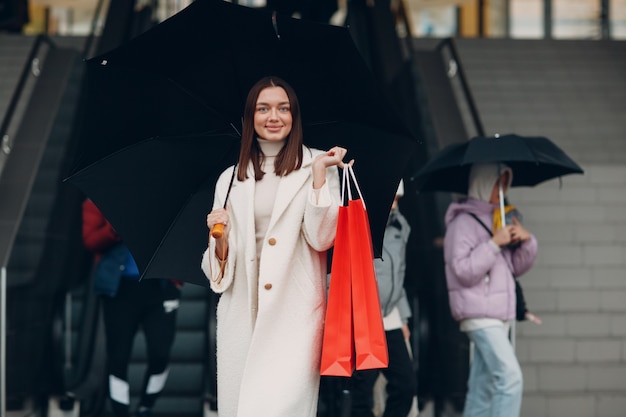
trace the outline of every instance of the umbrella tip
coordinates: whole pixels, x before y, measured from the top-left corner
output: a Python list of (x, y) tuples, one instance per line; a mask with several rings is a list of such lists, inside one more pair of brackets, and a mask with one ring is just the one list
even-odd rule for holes
[(278, 39), (280, 40), (280, 34), (278, 33), (277, 18), (277, 12), (275, 11), (273, 11), (272, 16), (272, 22), (275, 33)]
[(102, 60), (100, 64), (100, 65), (104, 65), (103, 66), (108, 64), (108, 61), (106, 60)]

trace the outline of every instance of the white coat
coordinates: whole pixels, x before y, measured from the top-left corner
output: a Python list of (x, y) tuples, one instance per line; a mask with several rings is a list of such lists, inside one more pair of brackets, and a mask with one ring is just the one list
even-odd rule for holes
[[(339, 200), (339, 180), (336, 166), (327, 169), (325, 185), (320, 190), (317, 205), (313, 195), (311, 167), (314, 157), (323, 152), (305, 147), (302, 168), (280, 178), (277, 194), (258, 266), (256, 247), (254, 213), (255, 180), (249, 167), (249, 178), (242, 182), (235, 178), (229, 198), (230, 214), (229, 252), (223, 279), (219, 282), (210, 279), (220, 274), (215, 252), (215, 242), (212, 238), (202, 260), (202, 267), (214, 291), (221, 294), (217, 309), (217, 369), (218, 417), (312, 417), (316, 415), (320, 376), (319, 372), (323, 326), (326, 302), (326, 252), (334, 243)], [(230, 167), (219, 178), (216, 186), (214, 208), (222, 207), (233, 171)]]

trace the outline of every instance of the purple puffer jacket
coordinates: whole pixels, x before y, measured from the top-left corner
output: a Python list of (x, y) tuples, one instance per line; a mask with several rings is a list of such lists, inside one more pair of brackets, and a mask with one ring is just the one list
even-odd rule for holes
[(444, 243), (444, 253), (446, 276), (451, 311), (454, 318), (458, 321), (470, 318), (495, 318), (503, 320), (515, 320), (515, 288), (512, 272), (518, 277), (530, 269), (535, 261), (537, 250), (537, 242), (534, 236), (513, 251), (503, 247), (500, 251), (489, 242), (491, 236), (469, 213), (474, 213), (489, 227), (491, 228), (493, 212), (498, 206), (482, 201), (471, 198), (450, 204), (444, 219), (447, 227)]

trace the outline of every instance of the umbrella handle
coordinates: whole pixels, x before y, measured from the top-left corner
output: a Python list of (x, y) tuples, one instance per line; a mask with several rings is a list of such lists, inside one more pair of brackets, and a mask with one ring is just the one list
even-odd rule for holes
[[(211, 230), (211, 236), (216, 239), (222, 237), (224, 232), (224, 223), (216, 223)], [(226, 209), (228, 199), (232, 186), (236, 174), (237, 164), (233, 168), (233, 172), (230, 181), (223, 208)]]
[(503, 229), (506, 225), (506, 220), (503, 190), (501, 178), (502, 173), (501, 170), (501, 165), (499, 161), (498, 163), (498, 186), (499, 202), (501, 221), (501, 226)]
[(506, 227), (506, 215), (505, 211), (504, 198), (502, 186), (503, 185), (499, 184), (499, 203), (500, 209), (501, 223), (502, 227)]
[(212, 237), (217, 239), (222, 237), (224, 232), (224, 224), (222, 223), (216, 223), (211, 230), (211, 235)]

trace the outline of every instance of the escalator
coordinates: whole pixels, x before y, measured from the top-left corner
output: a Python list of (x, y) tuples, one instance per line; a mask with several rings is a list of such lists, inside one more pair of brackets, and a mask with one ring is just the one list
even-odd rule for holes
[[(73, 187), (62, 182), (74, 163), (77, 140), (86, 140), (77, 134), (80, 118), (84, 50), (85, 38), (52, 40), (47, 37), (2, 36), (1, 56), (4, 49), (11, 60), (0, 60), (0, 73), (4, 74), (5, 65), (22, 55), (22, 61), (17, 65), (27, 81), (21, 84), (18, 74), (12, 78), (19, 92), (10, 106), (1, 99), (2, 112), (13, 113), (11, 123), (1, 131), (10, 138), (11, 153), (3, 160), (0, 180), (0, 257), (7, 279), (6, 305), (2, 305), (7, 317), (6, 333), (7, 338), (6, 367), (2, 366), (6, 376), (6, 387), (2, 387), (3, 407), (14, 415), (45, 415), (59, 411), (74, 412), (89, 416), (106, 415), (107, 405), (106, 399), (104, 337), (99, 303), (92, 290), (91, 279), (92, 258), (83, 248), (81, 236), (81, 203), (84, 197)], [(172, 353), (170, 377), (155, 411), (157, 416), (202, 416), (206, 409), (215, 408), (214, 355), (214, 299), (205, 288), (187, 285), (183, 289), (178, 321), (178, 334)], [(137, 379), (145, 365), (145, 347), (141, 335), (136, 338), (130, 370), (132, 386), (139, 386)], [(115, 2), (117, 6), (109, 8), (109, 19), (116, 23), (99, 39), (110, 43), (121, 40), (114, 32), (127, 30), (119, 26), (120, 19), (112, 11), (129, 13), (123, 2)], [(131, 392), (133, 402), (137, 393)], [(7, 112), (12, 105), (16, 110)]]
[(44, 38), (38, 38), (34, 43), (25, 67), (37, 75), (30, 98), (21, 113), (21, 123), (15, 130), (10, 151), (0, 178), (0, 197), (12, 204), (3, 204), (0, 218), (7, 227), (1, 231), (3, 264), (6, 272), (7, 288), (5, 311), (7, 343), (6, 358), (6, 404), (19, 407), (28, 397), (39, 400), (48, 392), (52, 384), (50, 361), (46, 354), (50, 351), (50, 337), (54, 307), (72, 273), (75, 258), (68, 243), (72, 229), (66, 222), (72, 214), (70, 210), (61, 209), (67, 194), (61, 191), (59, 176), (65, 160), (65, 141), (61, 132), (55, 130), (72, 111), (64, 105), (72, 99), (73, 92), (68, 87), (76, 75), (74, 71), (81, 58), (73, 49), (60, 48)]
[[(417, 375), (420, 404), (432, 403), (434, 415), (460, 415), (465, 401), (466, 383), (469, 371), (469, 343), (467, 337), (461, 333), (450, 312), (443, 259), (444, 213), (451, 200), (451, 195), (440, 193), (419, 194), (416, 190), (408, 204), (416, 208), (416, 228), (422, 235), (414, 250), (418, 255), (413, 269), (418, 276), (414, 308), (417, 313), (417, 325), (413, 330), (418, 334), (415, 349), (419, 364)], [(417, 96), (423, 116), (422, 121), (428, 146), (426, 152), (428, 157), (449, 144), (465, 141), (468, 137), (467, 128), (468, 109), (471, 105), (466, 103), (460, 63), (447, 41), (436, 40), (426, 47), (418, 48), (411, 44), (414, 77), (416, 84)]]
[[(176, 337), (172, 349), (168, 380), (153, 410), (154, 417), (202, 417), (207, 410), (216, 409), (216, 402), (214, 378), (215, 374), (214, 355), (209, 353), (214, 351), (214, 315), (215, 299), (205, 288), (185, 283), (181, 291), (181, 302), (177, 315)], [(63, 327), (59, 341), (70, 339), (72, 343), (59, 343), (56, 362), (61, 368), (65, 391), (57, 394), (58, 408), (79, 412), (80, 416), (109, 416), (111, 411), (106, 389), (108, 382), (105, 365), (106, 361), (104, 328), (99, 299), (92, 290), (91, 278), (88, 285), (78, 287), (67, 295), (67, 302), (72, 304), (60, 322), (64, 326), (69, 322), (74, 322), (71, 329)], [(147, 365), (145, 338), (141, 330), (135, 337), (129, 368), (130, 398), (131, 411), (136, 409), (139, 401), (141, 384)]]
[[(176, 338), (173, 345), (168, 379), (162, 394), (153, 409), (155, 416), (164, 417), (201, 417), (206, 409), (216, 409), (216, 396), (214, 379), (215, 373), (214, 336), (211, 341), (210, 335), (214, 335), (215, 297), (208, 289), (192, 284), (185, 284), (181, 291), (181, 303), (178, 312)], [(146, 348), (143, 334), (139, 333), (136, 337), (129, 372), (129, 380), (131, 387), (131, 409), (135, 409), (140, 395), (139, 391), (146, 367)]]

